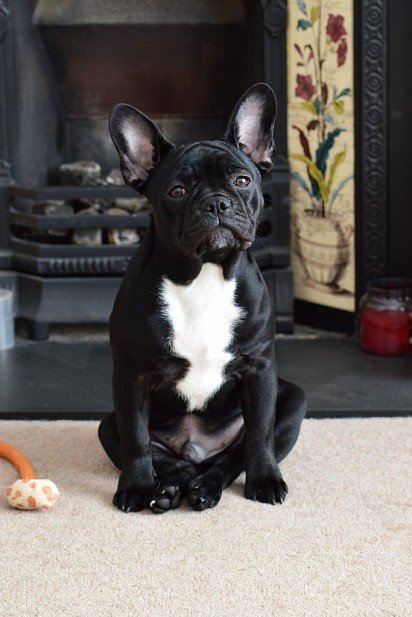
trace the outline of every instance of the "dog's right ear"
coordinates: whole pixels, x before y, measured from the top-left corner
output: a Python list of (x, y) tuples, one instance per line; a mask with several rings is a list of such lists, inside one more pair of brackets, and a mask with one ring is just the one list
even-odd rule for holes
[(136, 190), (142, 191), (151, 171), (174, 145), (167, 141), (155, 124), (146, 116), (130, 105), (124, 104), (117, 104), (112, 110), (109, 121), (109, 127), (111, 136), (120, 158), (120, 166), (125, 182)]

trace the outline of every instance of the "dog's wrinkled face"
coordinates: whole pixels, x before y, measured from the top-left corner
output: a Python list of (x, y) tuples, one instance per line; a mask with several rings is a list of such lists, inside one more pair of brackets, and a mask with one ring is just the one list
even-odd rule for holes
[(270, 88), (263, 84), (258, 84), (247, 91), (235, 107), (223, 140), (200, 142), (176, 148), (166, 140), (155, 125), (145, 116), (132, 107), (123, 104), (115, 106), (110, 119), (110, 131), (120, 157), (121, 167), (126, 183), (147, 195), (152, 205), (156, 231), (164, 243), (171, 249), (193, 256), (215, 253), (224, 256), (234, 249), (241, 251), (247, 249), (253, 242), (263, 201), (260, 185), (262, 174), (272, 167), (274, 152), (273, 132), (276, 113), (276, 104), (274, 95)]
[(209, 252), (230, 250), (234, 248), (245, 249), (253, 242), (256, 229), (257, 219), (262, 203), (262, 196), (260, 190), (260, 174), (257, 168), (237, 149), (223, 142), (204, 142), (180, 148), (173, 155), (168, 155), (155, 171), (148, 187), (148, 195), (153, 205), (156, 227), (162, 238), (172, 241), (183, 253), (200, 255)]

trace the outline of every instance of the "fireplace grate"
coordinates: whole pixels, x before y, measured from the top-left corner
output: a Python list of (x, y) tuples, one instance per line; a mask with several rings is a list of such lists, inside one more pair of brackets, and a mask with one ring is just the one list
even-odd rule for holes
[[(12, 264), (15, 270), (43, 276), (63, 276), (80, 275), (84, 276), (119, 275), (125, 272), (129, 260), (135, 251), (137, 246), (101, 244), (93, 246), (88, 246), (52, 241), (44, 241), (44, 233), (52, 231), (59, 232), (78, 229), (136, 229), (142, 238), (150, 223), (150, 211), (138, 212), (134, 214), (116, 215), (99, 214), (87, 216), (77, 214), (59, 215), (34, 214), (32, 210), (33, 204), (51, 200), (97, 199), (111, 201), (117, 198), (137, 198), (136, 192), (126, 186), (106, 187), (60, 186), (51, 186), (40, 188), (31, 188), (20, 186), (12, 186), (10, 192), (13, 201), (9, 211), (12, 234), (10, 240), (12, 252)], [(283, 267), (289, 264), (289, 245), (279, 243), (279, 234), (282, 227), (282, 217), (287, 223), (289, 218), (288, 203), (280, 208), (274, 209), (272, 204), (263, 210), (257, 237), (252, 249), (260, 268)], [(270, 180), (265, 182), (266, 190), (271, 193), (271, 202), (278, 197), (273, 195), (274, 188)]]

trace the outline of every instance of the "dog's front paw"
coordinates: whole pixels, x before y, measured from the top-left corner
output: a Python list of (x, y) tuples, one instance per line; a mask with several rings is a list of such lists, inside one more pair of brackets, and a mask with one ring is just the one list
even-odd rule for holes
[(154, 487), (149, 504), (150, 509), (157, 514), (161, 514), (167, 512), (168, 510), (177, 508), (180, 504), (181, 500), (181, 494), (178, 486), (171, 484), (166, 485), (158, 482)]
[(199, 511), (215, 507), (221, 498), (223, 487), (221, 478), (211, 473), (207, 473), (197, 477), (190, 482), (188, 487), (187, 500), (192, 509)]
[(178, 486), (168, 485), (166, 486), (158, 482), (152, 488), (146, 489), (137, 489), (135, 488), (123, 490), (119, 490), (114, 494), (113, 502), (116, 507), (125, 513), (142, 511), (145, 508), (150, 508), (154, 513), (159, 514), (178, 507), (181, 501), (181, 494)]
[(146, 490), (131, 488), (130, 489), (118, 490), (113, 497), (113, 503), (117, 508), (126, 513), (133, 512), (137, 512), (142, 510), (149, 505), (150, 493)]
[(245, 487), (245, 494), (246, 498), (251, 500), (269, 504), (283, 503), (288, 492), (288, 488), (281, 476), (273, 475), (263, 477), (250, 480), (247, 479)]

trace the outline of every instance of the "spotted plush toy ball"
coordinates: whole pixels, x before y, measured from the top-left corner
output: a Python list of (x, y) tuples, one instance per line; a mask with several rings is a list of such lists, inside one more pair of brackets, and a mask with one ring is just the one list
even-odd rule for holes
[(10, 506), (24, 510), (30, 510), (39, 509), (50, 510), (56, 502), (59, 496), (59, 491), (56, 485), (50, 479), (27, 479), (29, 480), (18, 479), (6, 489), (6, 498)]

